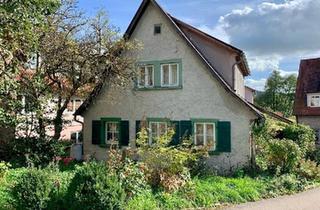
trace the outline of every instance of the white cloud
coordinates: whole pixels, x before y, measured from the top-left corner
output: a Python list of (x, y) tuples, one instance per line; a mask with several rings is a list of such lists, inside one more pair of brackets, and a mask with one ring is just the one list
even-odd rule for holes
[(229, 13), (221, 17), (218, 24), (211, 32), (217, 31), (224, 36), (228, 37), (231, 43), (247, 52), (249, 56), (249, 64), (253, 70), (264, 70), (277, 69), (282, 59), (289, 57), (298, 59), (307, 55), (314, 55), (313, 57), (320, 56), (320, 26), (319, 22), (320, 18), (320, 0), (283, 0), (282, 3), (266, 2), (261, 3), (254, 6), (246, 7), (242, 9), (233, 10)]
[(293, 74), (297, 76), (298, 75), (298, 71), (289, 71), (281, 70), (281, 69), (277, 71), (279, 71), (281, 76), (288, 76)]
[(263, 91), (265, 87), (265, 84), (267, 80), (268, 79), (262, 78), (257, 80), (253, 79), (246, 79), (245, 82), (246, 85), (256, 90)]
[(230, 42), (230, 38), (228, 34), (226, 32), (221, 25), (217, 25), (216, 27), (212, 28), (211, 28), (206, 25), (201, 25), (198, 29), (204, 32), (210, 34), (208, 35), (212, 35), (212, 36), (221, 40), (228, 43)]
[(279, 69), (281, 58), (282, 57), (274, 55), (266, 56), (250, 56), (249, 54), (248, 58), (248, 62), (251, 70), (252, 69), (258, 71), (270, 70), (274, 70)]

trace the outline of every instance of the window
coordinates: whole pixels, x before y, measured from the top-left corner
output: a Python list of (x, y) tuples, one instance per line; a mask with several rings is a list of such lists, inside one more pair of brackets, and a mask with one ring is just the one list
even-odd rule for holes
[(139, 66), (138, 69), (138, 86), (141, 87), (153, 87), (154, 85), (154, 66), (152, 65), (146, 65), (144, 66)]
[(154, 35), (161, 34), (161, 24), (157, 24), (155, 25), (154, 26)]
[(119, 133), (120, 133), (119, 130), (120, 126), (119, 122), (106, 122), (105, 125), (105, 142), (106, 144), (111, 143), (115, 141), (119, 141), (119, 136), (120, 138)]
[(176, 63), (172, 64), (162, 64), (161, 67), (161, 86), (164, 87), (171, 87), (178, 86), (178, 79), (179, 75), (178, 66), (180, 66)]
[(311, 95), (307, 98), (309, 98), (309, 106), (312, 107), (320, 107), (320, 94), (318, 95)]
[(153, 141), (157, 140), (159, 137), (165, 134), (166, 134), (167, 130), (167, 122), (150, 122), (149, 125), (150, 134), (149, 137), (149, 144), (152, 145), (153, 143)]
[(82, 141), (82, 132), (80, 131), (76, 132), (72, 132), (71, 135), (71, 140), (77, 144), (81, 143)]
[(197, 146), (210, 146), (211, 150), (215, 150), (216, 145), (215, 132), (215, 123), (194, 123), (194, 144)]
[(71, 99), (67, 106), (67, 111), (70, 112), (74, 112), (79, 108), (82, 103), (82, 100), (78, 99)]

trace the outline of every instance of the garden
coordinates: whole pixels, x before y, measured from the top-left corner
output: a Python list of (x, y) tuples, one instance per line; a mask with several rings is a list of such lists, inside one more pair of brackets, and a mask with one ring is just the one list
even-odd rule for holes
[[(294, 193), (318, 186), (320, 182), (320, 151), (316, 149), (314, 131), (308, 127), (295, 124), (285, 124), (268, 118), (265, 123), (254, 127), (254, 134), (256, 142), (256, 164), (248, 168), (240, 168), (228, 175), (220, 175), (215, 171), (202, 167), (203, 160), (209, 156), (206, 148), (194, 148), (191, 142), (187, 140), (176, 146), (171, 146), (169, 140), (174, 134), (173, 130), (157, 139), (153, 145), (149, 147), (147, 131), (143, 129), (139, 134), (137, 141), (139, 148), (122, 151), (115, 148), (110, 148), (107, 161), (88, 160), (84, 162), (78, 162), (69, 158), (64, 148), (69, 145), (47, 141), (37, 144), (35, 140), (25, 140), (20, 147), (14, 147), (14, 159), (0, 163), (0, 209), (162, 209), (211, 208), (269, 198)], [(21, 154), (27, 151), (34, 151), (26, 159)], [(47, 150), (42, 150), (37, 147), (45, 148)]]

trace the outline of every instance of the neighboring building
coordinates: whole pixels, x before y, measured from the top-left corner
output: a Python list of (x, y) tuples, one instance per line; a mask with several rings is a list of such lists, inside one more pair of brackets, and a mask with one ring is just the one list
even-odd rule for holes
[(245, 99), (249, 102), (253, 104), (254, 103), (254, 99), (256, 94), (256, 90), (250, 87), (246, 86), (245, 87)]
[(296, 90), (295, 102), (294, 107), (294, 113), (297, 119), (297, 122), (308, 125), (317, 131), (317, 136), (320, 141), (320, 58), (311, 59), (301, 60), (300, 65), (298, 80)]
[(140, 130), (143, 119), (150, 132), (150, 143), (152, 143), (152, 137), (156, 137), (166, 132), (168, 126), (173, 125), (176, 129), (176, 134), (173, 139), (173, 143), (177, 143), (185, 136), (192, 136), (195, 145), (211, 145), (212, 154), (206, 163), (222, 172), (228, 172), (247, 165), (250, 163), (252, 151), (251, 138), (251, 127), (258, 119), (263, 118), (262, 114), (245, 100), (245, 93), (244, 78), (250, 74), (244, 53), (240, 50), (209, 35), (173, 17), (167, 13), (153, 0), (144, 0), (125, 33), (125, 37), (130, 40), (139, 40), (144, 44), (144, 48), (135, 55), (138, 59), (136, 70), (139, 75), (136, 82), (125, 89), (105, 88), (100, 86), (95, 89), (74, 114), (84, 116), (84, 155), (93, 157), (100, 160), (107, 159), (108, 144), (114, 144), (135, 147), (136, 133)]
[[(74, 118), (75, 111), (79, 108), (83, 101), (82, 97), (73, 97), (70, 101), (66, 110), (63, 114), (63, 122), (64, 120), (63, 128), (61, 134), (61, 140), (71, 140), (77, 143), (81, 143), (81, 138), (83, 118), (79, 116), (77, 118), (77, 122)], [(28, 100), (28, 98), (24, 96), (21, 96), (22, 105), (23, 109), (21, 111), (21, 116), (24, 116), (28, 118), (32, 118), (33, 113), (30, 111), (32, 106), (33, 106), (32, 101)], [(54, 110), (56, 106), (58, 99), (52, 99), (48, 101), (45, 112), (47, 118), (52, 119), (55, 114)], [(24, 123), (20, 123), (16, 129), (16, 137), (26, 136), (26, 130), (32, 130), (32, 123), (29, 126)], [(46, 133), (49, 137), (54, 135), (54, 130), (53, 126), (46, 127)], [(30, 129), (26, 129), (26, 126), (30, 127)], [(32, 133), (27, 135), (33, 135)]]

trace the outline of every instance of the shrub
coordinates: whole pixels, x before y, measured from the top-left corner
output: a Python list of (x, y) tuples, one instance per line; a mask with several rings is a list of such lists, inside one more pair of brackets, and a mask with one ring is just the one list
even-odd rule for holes
[(105, 164), (92, 162), (77, 169), (74, 177), (71, 182), (67, 193), (68, 209), (122, 209), (124, 204), (125, 198), (125, 193), (117, 176), (109, 171)]
[(19, 165), (28, 166), (44, 166), (51, 162), (55, 156), (59, 155), (61, 149), (59, 141), (47, 138), (41, 138), (31, 137), (29, 138), (22, 138), (16, 139), (11, 142), (11, 146), (13, 153), (14, 160), (11, 160), (15, 162)]
[(285, 138), (293, 140), (294, 142), (298, 144), (301, 150), (303, 156), (305, 156), (309, 153), (313, 152), (315, 148), (315, 143), (316, 139), (314, 130), (307, 126), (299, 124), (289, 124), (287, 125), (286, 125), (282, 132), (283, 132), (284, 139)]
[(262, 154), (262, 159), (265, 159), (268, 169), (274, 172), (276, 172), (285, 173), (290, 172), (296, 169), (296, 167), (301, 159), (302, 158), (300, 149), (298, 145), (291, 140), (284, 139), (280, 140), (276, 139), (273, 139), (268, 142), (264, 152), (264, 154)]
[(268, 196), (275, 197), (280, 195), (289, 194), (290, 194), (304, 190), (308, 184), (306, 179), (297, 177), (295, 174), (284, 174), (280, 176), (266, 182), (267, 187), (266, 190)]
[(142, 193), (146, 191), (146, 190), (150, 190), (144, 173), (145, 169), (145, 167), (143, 163), (136, 163), (129, 159), (125, 159), (123, 166), (120, 170), (119, 174), (119, 178), (125, 191), (127, 195), (127, 197), (131, 197)]
[(16, 185), (13, 187), (12, 194), (14, 199), (13, 206), (17, 209), (46, 209), (49, 201), (50, 201), (50, 195), (53, 185), (52, 181), (46, 172), (42, 170), (34, 169), (30, 169), (22, 174), (17, 181)]
[(11, 164), (9, 163), (7, 163), (3, 161), (1, 161), (0, 164), (0, 179), (5, 175), (11, 166)]
[(190, 162), (195, 160), (196, 156), (193, 151), (190, 147), (186, 148), (186, 144), (183, 144), (179, 147), (169, 146), (173, 135), (174, 135), (174, 131), (171, 129), (164, 135), (163, 135), (158, 138), (153, 140), (154, 143), (151, 145), (148, 144), (149, 139), (147, 131), (143, 128), (138, 137), (137, 142), (140, 146), (138, 149), (138, 153), (143, 163), (145, 164), (147, 171), (146, 171), (148, 180), (151, 186), (156, 187), (160, 187), (167, 191), (172, 191), (177, 189), (187, 183), (190, 179), (190, 175), (188, 166)]
[(299, 176), (306, 178), (310, 180), (315, 179), (320, 179), (320, 167), (316, 165), (318, 164), (316, 162), (309, 160), (302, 160), (301, 159), (300, 164), (297, 170), (298, 171), (296, 171)]

